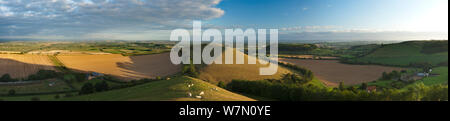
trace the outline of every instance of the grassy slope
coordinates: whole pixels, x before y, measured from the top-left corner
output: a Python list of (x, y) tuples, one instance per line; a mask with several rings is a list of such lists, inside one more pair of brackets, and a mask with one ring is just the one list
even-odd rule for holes
[[(25, 96), (15, 97), (0, 97), (0, 99), (8, 101), (28, 101), (35, 97), (39, 97), (41, 101), (255, 101), (253, 99), (234, 93), (228, 91), (211, 84), (198, 79), (182, 76), (184, 77), (178, 77), (174, 79), (155, 82), (145, 84), (133, 87), (128, 88), (96, 93), (88, 95), (69, 97), (62, 97), (65, 96), (60, 94), (61, 98), (55, 99), (55, 95)], [(193, 94), (193, 96), (200, 95), (198, 94), (203, 91), (204, 91), (203, 99), (198, 99), (187, 96), (189, 92)], [(188, 84), (194, 84), (194, 87), (188, 88)], [(217, 87), (218, 91), (212, 89)]]
[[(62, 98), (59, 100), (66, 101), (168, 101), (172, 100), (177, 101), (252, 101), (253, 99), (227, 91), (216, 86), (200, 80), (188, 77), (179, 77), (174, 79), (162, 81), (154, 82), (134, 87), (116, 90), (106, 92), (102, 92), (88, 95), (71, 97), (67, 98)], [(190, 91), (194, 96), (199, 94), (202, 91), (204, 91), (203, 99), (191, 98), (187, 96)], [(194, 87), (188, 88), (188, 84), (194, 84)], [(212, 90), (217, 87), (218, 91)]]
[(436, 65), (442, 62), (448, 61), (448, 52), (444, 52), (432, 54), (427, 54), (421, 53), (421, 51), (423, 47), (423, 43), (409, 42), (405, 43), (403, 43), (387, 45), (378, 49), (374, 52), (361, 58), (358, 58), (357, 61), (362, 62), (369, 62), (378, 64), (391, 65), (406, 66), (413, 62), (428, 62), (434, 65)]

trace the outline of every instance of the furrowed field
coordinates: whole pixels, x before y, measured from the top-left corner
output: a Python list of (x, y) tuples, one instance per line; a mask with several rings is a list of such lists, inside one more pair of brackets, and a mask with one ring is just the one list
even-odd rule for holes
[(391, 72), (394, 70), (400, 71), (404, 68), (390, 67), (381, 66), (373, 65), (356, 65), (342, 64), (335, 60), (311, 60), (289, 59), (281, 59), (283, 61), (295, 64), (299, 66), (304, 67), (309, 69), (322, 81), (328, 86), (337, 86), (341, 81), (348, 85), (352, 85), (361, 84), (361, 83), (374, 81), (380, 78), (383, 72)]
[(0, 54), (0, 75), (6, 74), (10, 74), (12, 78), (24, 78), (32, 74), (34, 74), (40, 70), (55, 70), (52, 61), (51, 62), (47, 55), (41, 55), (21, 54)]
[(162, 77), (174, 74), (180, 71), (182, 65), (173, 65), (170, 60), (168, 52), (164, 54), (147, 55), (137, 56), (123, 56), (119, 54), (97, 55), (62, 55), (56, 56), (66, 67), (70, 69), (88, 72), (94, 72), (101, 73), (114, 76), (121, 79), (128, 80), (133, 80), (145, 78), (151, 78)]

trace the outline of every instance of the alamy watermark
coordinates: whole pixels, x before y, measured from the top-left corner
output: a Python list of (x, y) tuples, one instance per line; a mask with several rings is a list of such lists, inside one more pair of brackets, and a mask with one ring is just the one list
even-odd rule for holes
[[(190, 32), (185, 29), (176, 29), (171, 32), (170, 41), (181, 41), (173, 47), (170, 54), (170, 57), (173, 64), (202, 64), (202, 62), (205, 64), (245, 64), (245, 50), (247, 50), (248, 59), (247, 60), (247, 64), (257, 64), (257, 60), (259, 60), (259, 64), (268, 65), (260, 67), (259, 72), (260, 75), (273, 75), (277, 73), (278, 69), (278, 29), (258, 29), (257, 31), (254, 29), (247, 29), (244, 31), (241, 29), (224, 29), (225, 34), (223, 37), (221, 31), (216, 29), (208, 29), (202, 32), (202, 26), (201, 21), (194, 21), (193, 24), (192, 37), (190, 36)], [(210, 42), (206, 47), (202, 48), (202, 42)], [(270, 49), (268, 54), (266, 53), (268, 46)], [(215, 53), (211, 56), (211, 52)], [(268, 30), (270, 34), (267, 34)], [(222, 56), (225, 56), (224, 60)]]

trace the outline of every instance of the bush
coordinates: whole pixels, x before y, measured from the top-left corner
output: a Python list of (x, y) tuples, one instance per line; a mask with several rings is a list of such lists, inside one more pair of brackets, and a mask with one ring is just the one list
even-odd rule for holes
[(218, 86), (218, 87), (222, 88), (226, 88), (226, 86), (224, 82), (223, 81), (219, 81)]
[(65, 97), (73, 97), (73, 94), (69, 93), (68, 93), (63, 96)]
[(234, 80), (227, 85), (227, 89), (236, 92), (248, 94), (284, 101), (414, 101), (418, 100), (427, 101), (439, 101), (448, 100), (448, 85), (440, 85), (428, 87), (423, 85), (424, 84), (413, 87), (407, 91), (401, 91), (398, 89), (386, 89), (376, 92), (368, 92), (364, 90), (357, 90), (356, 87), (351, 87), (350, 90), (344, 89), (338, 89), (330, 90), (327, 88), (317, 87), (309, 85), (297, 85), (293, 84), (273, 83), (265, 80), (263, 81), (252, 81), (238, 80)]
[(85, 83), (82, 87), (79, 93), (79, 95), (90, 94), (95, 92), (95, 88), (94, 88), (93, 84), (89, 83)]
[(8, 74), (4, 74), (4, 75), (0, 77), (0, 82), (16, 82), (17, 80), (16, 79), (12, 79), (10, 75)]
[(11, 96), (16, 94), (16, 91), (13, 89), (12, 89), (8, 91), (8, 95), (10, 95)]
[(98, 92), (106, 91), (109, 90), (109, 86), (107, 82), (105, 81), (101, 81), (103, 82), (96, 83), (95, 86), (95, 90)]
[(56, 96), (53, 98), (58, 99), (60, 98), (60, 95), (54, 95)]
[(59, 74), (56, 72), (52, 70), (39, 70), (37, 73), (32, 75), (28, 76), (28, 80), (42, 80), (47, 79), (54, 78), (58, 77)]
[(33, 97), (32, 96), (31, 101), (40, 101), (40, 98), (38, 97)]

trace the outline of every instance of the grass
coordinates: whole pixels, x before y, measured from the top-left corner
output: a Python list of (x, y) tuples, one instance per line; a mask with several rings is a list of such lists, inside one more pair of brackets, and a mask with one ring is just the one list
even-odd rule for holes
[(55, 67), (57, 69), (62, 72), (70, 72), (69, 68), (68, 70), (67, 67), (63, 64), (65, 63), (63, 63), (55, 56), (50, 55), (48, 56), (50, 60), (51, 60)]
[[(414, 84), (416, 84), (422, 82), (423, 82), (425, 86), (432, 86), (442, 84), (448, 84), (448, 67), (437, 67), (439, 68), (434, 68), (432, 74), (440, 74), (437, 76), (426, 77), (421, 80), (415, 82)], [(414, 85), (409, 85), (405, 87), (406, 90), (409, 86), (410, 87)]]
[[(79, 96), (57, 99), (59, 101), (168, 101), (172, 100), (177, 101), (245, 101), (254, 100), (247, 97), (227, 91), (209, 83), (196, 79), (189, 77), (182, 76), (169, 80), (159, 81), (128, 88), (115, 90), (104, 92), (96, 93), (88, 95)], [(194, 96), (199, 94), (202, 91), (206, 92), (202, 99), (193, 98), (187, 96), (190, 91)], [(194, 87), (188, 88), (188, 84), (194, 84)], [(218, 91), (212, 90), (217, 87)]]
[(396, 88), (392, 86), (394, 85), (392, 84), (399, 85), (403, 88), (401, 88), (399, 89), (405, 90), (413, 86), (418, 83), (424, 83), (425, 86), (431, 86), (444, 84), (448, 84), (448, 67), (436, 67), (438, 68), (434, 68), (432, 74), (440, 74), (436, 76), (426, 77), (420, 80), (416, 80), (415, 82), (411, 83), (406, 83), (398, 81), (392, 80), (379, 80), (372, 82), (368, 83), (369, 86), (375, 86), (383, 88)]
[(421, 42), (408, 42), (396, 44), (385, 45), (372, 53), (360, 58), (358, 58), (354, 61), (361, 63), (378, 64), (386, 65), (401, 66), (407, 66), (411, 63), (427, 62), (431, 64), (436, 66), (440, 63), (448, 61), (448, 51), (444, 51), (435, 53), (430, 53), (428, 54), (422, 53), (426, 42), (419, 41)]
[[(30, 94), (47, 93), (58, 92), (69, 91), (73, 90), (63, 81), (59, 80), (54, 80), (50, 81), (48, 80), (44, 80), (39, 83), (33, 84), (22, 85), (14, 86), (0, 86), (0, 95), (7, 95), (9, 91), (10, 90), (12, 89), (16, 91), (16, 94)], [(49, 84), (52, 82), (56, 83), (52, 86), (49, 86)]]

